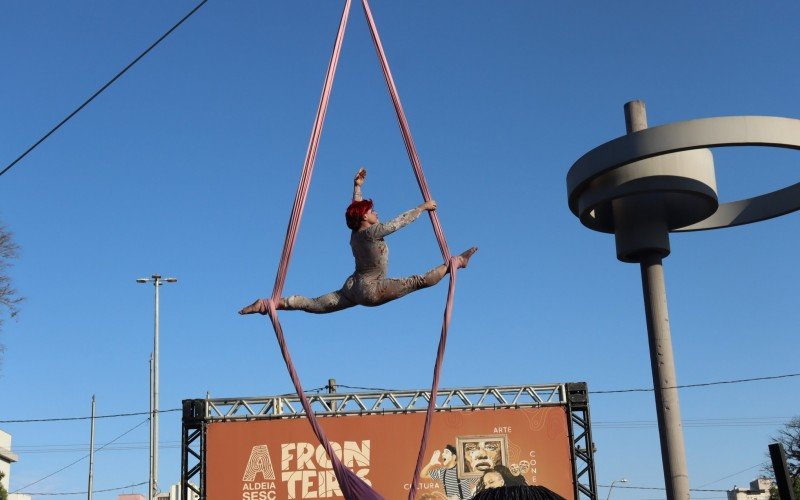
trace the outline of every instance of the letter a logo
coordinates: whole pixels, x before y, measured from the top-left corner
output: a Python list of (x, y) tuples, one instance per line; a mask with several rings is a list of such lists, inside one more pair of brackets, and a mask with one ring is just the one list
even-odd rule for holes
[(275, 474), (271, 461), (267, 445), (259, 445), (252, 448), (251, 454), (243, 477), (243, 481), (254, 481), (258, 472), (260, 472), (263, 476), (263, 480), (275, 480)]

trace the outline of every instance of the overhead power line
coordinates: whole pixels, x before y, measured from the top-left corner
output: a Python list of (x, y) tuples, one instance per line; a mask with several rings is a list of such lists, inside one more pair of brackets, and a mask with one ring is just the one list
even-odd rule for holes
[(766, 464), (763, 462), (758, 464), (757, 464), (731, 474), (716, 480), (705, 483), (698, 486), (700, 488), (728, 479), (737, 475), (758, 467), (762, 467)]
[[(22, 423), (45, 422), (67, 421), (86, 420), (93, 418), (97, 419), (101, 419), (123, 417), (133, 416), (150, 415), (151, 412), (147, 411), (145, 412), (119, 413), (115, 414), (101, 415), (93, 417), (89, 416), (73, 417), (59, 417), (53, 418), (31, 419), (0, 420), (0, 423)], [(180, 411), (182, 410), (179, 408), (172, 408), (174, 409), (160, 410), (157, 413), (164, 413)]]
[[(395, 392), (399, 390), (395, 389), (383, 388), (368, 387), (352, 386), (341, 384), (336, 384), (336, 388), (344, 388), (358, 390), (374, 391), (383, 392)], [(326, 386), (326, 388), (330, 388), (332, 386)]]
[[(703, 387), (727, 384), (745, 383), (749, 382), (800, 377), (800, 372), (780, 375), (750, 378), (681, 385), (675, 386), (673, 388), (688, 388)], [(47, 422), (87, 420), (93, 418), (90, 416), (83, 416), (81, 417), (60, 417), (52, 418), (0, 420), (0, 424), (9, 423), (28, 423)], [(620, 393), (643, 392), (652, 392), (654, 388), (641, 388), (637, 389), (628, 389), (610, 390), (590, 391), (590, 394), (603, 394)], [(343, 384), (337, 384), (336, 387), (341, 388), (386, 392), (398, 391), (397, 389), (351, 386)], [(150, 415), (149, 411), (145, 412), (137, 412), (121, 413), (95, 416), (96, 419), (124, 417), (131, 416)], [(318, 392), (331, 387), (326, 385), (317, 388), (306, 390), (306, 393)], [(181, 407), (172, 409), (160, 410), (157, 413), (164, 413), (182, 411)], [(637, 422), (641, 422), (645, 425), (649, 425), (649, 421), (630, 421), (625, 423), (635, 424)], [(278, 396), (280, 397), (293, 395), (295, 393), (285, 393)], [(782, 419), (786, 417), (774, 417)]]
[[(24, 489), (39, 483), (59, 473), (89, 457), (89, 454), (88, 454), (53, 472), (10, 493), (18, 493)], [(99, 451), (125, 436), (145, 423), (150, 419), (146, 419), (119, 435), (110, 441), (94, 450)]]
[[(89, 443), (65, 443), (63, 444), (47, 444), (15, 446), (14, 451), (20, 454), (30, 455), (34, 454), (71, 453), (85, 453), (89, 447)], [(145, 449), (149, 449), (149, 441), (141, 442), (119, 442), (112, 446), (105, 447), (105, 451), (128, 451)], [(161, 440), (159, 443), (159, 449), (178, 449), (181, 445), (181, 441), (167, 441)]]
[[(667, 389), (678, 388), (690, 388), (712, 386), (717, 385), (742, 383), (796, 377), (800, 376), (800, 372), (780, 375), (729, 380), (702, 383), (678, 385), (670, 387), (666, 387)], [(654, 388), (634, 388), (632, 389), (602, 390), (590, 390), (590, 394), (604, 394), (619, 393), (642, 392), (652, 392)], [(358, 390), (378, 391), (387, 392), (397, 391), (397, 389), (366, 387), (351, 386), (343, 384), (337, 384), (336, 387), (346, 388)]]
[[(615, 488), (620, 489), (648, 490), (653, 490), (664, 491), (667, 489), (663, 487), (646, 487), (628, 486), (614, 485)], [(690, 488), (689, 492), (690, 491), (701, 492), (725, 492), (729, 490), (717, 489), (704, 489)], [(597, 485), (600, 487), (610, 487), (610, 485)]]
[[(670, 387), (666, 387), (666, 389), (679, 388), (687, 388), (702, 387), (718, 385), (743, 383), (748, 382), (770, 380), (796, 377), (800, 376), (800, 373), (792, 373), (781, 375), (730, 380), (703, 383), (679, 385)], [(606, 390), (594, 391), (590, 391), (591, 394), (606, 394), (615, 393), (638, 392), (652, 392), (654, 388), (640, 388), (636, 389)]]
[[(697, 427), (754, 427), (765, 426), (774, 427), (783, 425), (790, 421), (792, 417), (743, 417), (741, 418), (716, 418), (694, 419), (683, 419), (682, 424), (684, 428)], [(593, 428), (617, 428), (630, 429), (656, 427), (657, 423), (655, 420), (620, 420), (616, 421), (592, 421)]]
[[(88, 420), (93, 418), (98, 419), (102, 419), (123, 417), (147, 415), (151, 414), (150, 410), (142, 412), (134, 412), (110, 414), (97, 416), (61, 417), (34, 419), (24, 419), (0, 420), (0, 424), (15, 423), (33, 423), (46, 422), (73, 421)], [(317, 393), (329, 387), (327, 385), (315, 388), (304, 391), (307, 393)], [(171, 408), (173, 409), (158, 410), (158, 413), (165, 413), (182, 411), (182, 408)], [(290, 396), (296, 394), (292, 392), (279, 395), (277, 397)]]
[[(89, 491), (84, 491), (80, 492), (22, 492), (21, 494), (33, 496), (57, 496), (80, 495), (86, 495)], [(100, 489), (93, 489), (93, 493), (100, 493), (105, 492), (116, 491), (131, 488), (143, 485), (148, 484), (148, 480), (143, 482), (112, 488)]]
[[(775, 427), (785, 424), (793, 417), (745, 417), (743, 418), (689, 419), (682, 420), (684, 428), (699, 427), (764, 426)], [(35, 445), (17, 445), (14, 450), (27, 455), (45, 453), (81, 453), (88, 449), (89, 443), (64, 443), (58, 444), (47, 443)], [(605, 429), (614, 428), (631, 429), (656, 427), (657, 423), (655, 420), (633, 420), (631, 421), (592, 421), (592, 427), (596, 429), (600, 428)], [(106, 451), (129, 451), (146, 449), (150, 446), (148, 441), (140, 442), (123, 442), (105, 448)], [(179, 449), (182, 441), (160, 441), (159, 449)], [(727, 477), (698, 486), (702, 487), (727, 478)], [(744, 471), (761, 466), (761, 463), (744, 470)], [(735, 475), (743, 471), (738, 471)]]
[(75, 115), (83, 109), (93, 100), (110, 86), (126, 72), (153, 49), (205, 4), (209, 0), (202, 0), (186, 15), (133, 60), (98, 90), (48, 132), (10, 163), (0, 172), (0, 177), (14, 166), (55, 132)]

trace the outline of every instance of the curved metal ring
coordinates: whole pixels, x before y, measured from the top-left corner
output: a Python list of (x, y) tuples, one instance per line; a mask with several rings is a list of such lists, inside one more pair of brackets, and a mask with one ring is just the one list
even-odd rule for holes
[[(732, 116), (700, 119), (674, 123), (650, 128), (620, 137), (599, 146), (585, 154), (574, 163), (567, 175), (568, 198), (571, 211), (578, 216), (578, 198), (583, 189), (593, 180), (611, 170), (644, 159), (665, 154), (695, 149), (731, 146), (763, 146), (800, 149), (800, 120), (790, 118), (762, 116)], [(800, 182), (785, 188), (752, 198), (721, 204), (715, 214), (700, 222), (675, 230), (680, 231), (705, 230), (735, 226), (756, 222), (780, 216), (800, 209)]]

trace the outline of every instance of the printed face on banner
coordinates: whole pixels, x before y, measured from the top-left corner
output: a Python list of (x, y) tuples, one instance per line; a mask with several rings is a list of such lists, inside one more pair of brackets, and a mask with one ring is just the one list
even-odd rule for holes
[(487, 435), (485, 436), (457, 436), (457, 449), (461, 451), (458, 461), (460, 477), (480, 476), (499, 465), (505, 466), (507, 462), (507, 435)]

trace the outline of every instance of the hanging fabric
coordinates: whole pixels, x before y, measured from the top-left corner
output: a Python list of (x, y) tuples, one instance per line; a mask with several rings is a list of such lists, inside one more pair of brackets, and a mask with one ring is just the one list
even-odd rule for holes
[[(287, 230), (283, 249), (271, 298), (266, 300), (268, 311), (280, 349), (295, 389), (314, 433), (326, 451), (343, 495), (347, 500), (383, 500), (381, 496), (341, 462), (334, 452), (304, 392), (293, 364), (279, 319), (276, 306), (282, 294), (311, 181), (316, 157), (325, 117), (350, 11), (351, 0), (346, 0), (336, 37), (309, 143)], [(444, 357), (447, 335), (451, 317), (458, 264), (456, 259), (450, 253), (437, 212), (428, 212), (444, 261), (448, 262), (450, 279), (442, 327), (433, 372), (433, 377), (424, 426), (421, 435), (419, 453), (410, 483), (409, 500), (414, 500), (417, 488), (418, 477), (422, 467), (430, 428), (436, 403), (441, 365)], [(362, 0), (362, 5), (396, 113), (408, 155), (420, 190), (425, 201), (432, 199), (421, 164), (373, 17), (367, 0)]]

